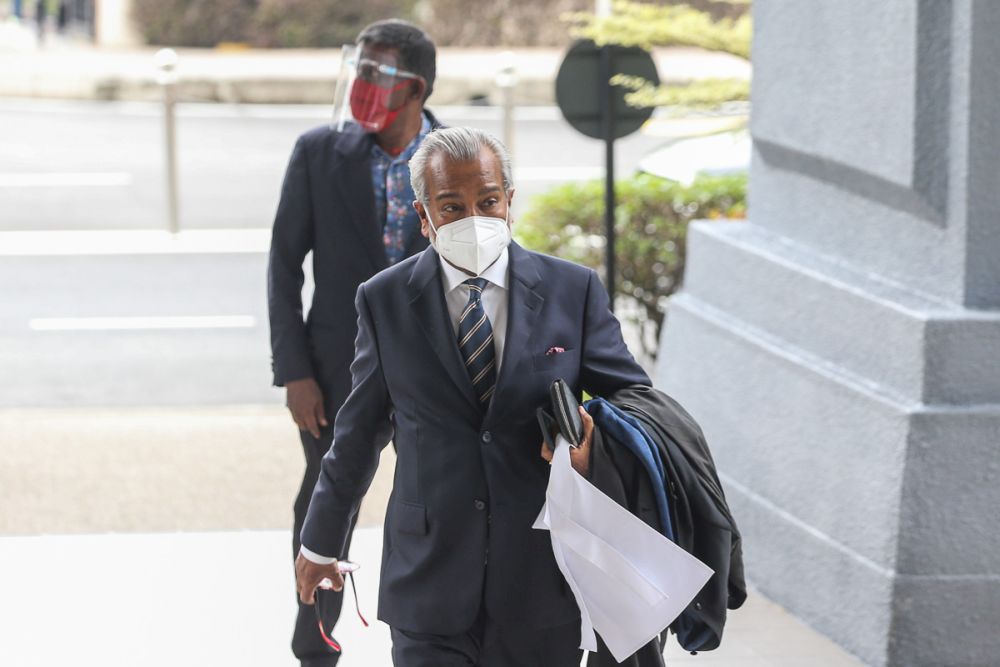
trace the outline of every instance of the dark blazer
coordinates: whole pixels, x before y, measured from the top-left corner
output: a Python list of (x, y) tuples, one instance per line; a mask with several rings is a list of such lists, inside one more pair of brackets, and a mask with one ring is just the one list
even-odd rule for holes
[[(548, 387), (555, 378), (563, 378), (576, 390), (605, 395), (633, 384), (649, 385), (649, 379), (626, 348), (604, 288), (592, 270), (510, 245), (508, 327), (496, 393), (485, 416), (477, 404), (457, 344), (443, 296), (438, 254), (431, 248), (373, 277), (359, 288), (357, 296), (359, 331), (352, 371), (354, 388), (336, 419), (334, 444), (324, 458), (302, 534), (303, 545), (320, 554), (341, 554), (352, 516), (374, 475), (381, 450), (393, 437), (398, 458), (385, 526), (379, 609), (379, 618), (396, 628), (422, 633), (457, 634), (470, 628), (482, 604), (496, 621), (538, 628), (570, 623), (580, 614), (553, 557), (549, 533), (531, 527), (542, 507), (550, 466), (540, 456), (541, 439), (534, 408), (548, 401)], [(547, 354), (556, 345), (565, 352)]]
[[(382, 223), (375, 218), (370, 156), (375, 137), (350, 124), (342, 133), (324, 125), (302, 135), (295, 144), (285, 176), (273, 229), (267, 277), (274, 385), (281, 386), (292, 380), (315, 376), (334, 405), (339, 405), (350, 390), (349, 363), (353, 359), (356, 319), (353, 300), (359, 284), (387, 266), (382, 236)], [(315, 289), (307, 321), (303, 322), (303, 261), (311, 250)], [(418, 233), (406, 250), (407, 257), (427, 247), (427, 240)], [(434, 128), (441, 126), (432, 114), (425, 110)]]

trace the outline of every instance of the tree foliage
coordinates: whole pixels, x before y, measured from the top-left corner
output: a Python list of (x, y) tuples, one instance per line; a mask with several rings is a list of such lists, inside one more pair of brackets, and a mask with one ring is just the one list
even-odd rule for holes
[(570, 31), (573, 36), (592, 40), (599, 45), (610, 44), (639, 47), (649, 50), (656, 46), (692, 46), (735, 55), (749, 60), (752, 29), (750, 14), (744, 14), (737, 18), (723, 18), (715, 21), (710, 13), (684, 5), (647, 4), (630, 0), (616, 0), (613, 5), (613, 13), (602, 18), (588, 12), (576, 12), (565, 15), (565, 19), (573, 24)]
[(641, 77), (625, 75), (617, 75), (611, 79), (612, 85), (621, 86), (631, 91), (625, 95), (626, 104), (636, 107), (681, 106), (689, 108), (714, 108), (725, 102), (749, 100), (750, 90), (749, 82), (741, 79), (704, 79), (683, 84), (665, 85), (656, 85)]
[[(731, 54), (749, 60), (752, 28), (749, 12), (718, 16), (713, 13), (711, 4), (698, 8), (685, 4), (648, 4), (631, 0), (616, 0), (611, 15), (602, 18), (588, 12), (565, 13), (564, 19), (572, 24), (570, 32), (573, 36), (592, 40), (599, 45), (614, 44), (639, 47), (649, 51), (655, 46), (690, 46)], [(737, 79), (707, 79), (685, 84), (665, 83), (657, 85), (638, 77), (617, 76), (611, 83), (630, 89), (625, 101), (635, 107), (686, 106), (695, 108), (714, 107), (725, 102), (749, 99), (749, 82)], [(734, 0), (736, 4), (748, 4), (748, 1)]]

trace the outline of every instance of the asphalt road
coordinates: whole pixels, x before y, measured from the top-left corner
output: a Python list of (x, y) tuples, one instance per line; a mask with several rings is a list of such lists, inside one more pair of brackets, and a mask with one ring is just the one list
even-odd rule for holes
[[(271, 387), (264, 281), (266, 258), (262, 251), (96, 255), (82, 245), (61, 255), (0, 251), (0, 407), (205, 405), (279, 402), (280, 393)], [(142, 104), (0, 100), (0, 234), (11, 231), (164, 229), (165, 225), (162, 128), (157, 106)], [(237, 107), (222, 105), (181, 105), (178, 122), (182, 226), (186, 229), (266, 229), (270, 226), (288, 153), (299, 133), (327, 120), (326, 107)], [(561, 181), (598, 177), (603, 173), (603, 144), (576, 134), (553, 109), (525, 109), (518, 118), (514, 148), (516, 188), (515, 215), (530, 197)], [(500, 134), (500, 116), (496, 108), (441, 108), (440, 117), (448, 124), (477, 126)], [(619, 142), (617, 153), (619, 174), (630, 173), (639, 158), (664, 140), (637, 134)]]
[[(163, 125), (160, 106), (138, 103), (57, 102), (0, 100), (0, 230), (163, 228), (166, 224)], [(296, 137), (309, 128), (328, 122), (331, 110), (322, 106), (284, 106), (183, 104), (178, 106), (177, 137), (181, 221), (183, 228), (228, 228), (269, 227), (273, 218), (283, 172)], [(561, 118), (557, 109), (532, 107), (518, 110), (514, 143), (516, 206), (522, 207), (531, 196), (560, 181), (599, 177), (603, 174), (604, 144), (575, 133)], [(492, 107), (452, 107), (436, 110), (444, 123), (479, 127), (501, 136), (500, 110)], [(643, 154), (664, 141), (637, 134), (617, 142), (617, 169), (627, 174)]]

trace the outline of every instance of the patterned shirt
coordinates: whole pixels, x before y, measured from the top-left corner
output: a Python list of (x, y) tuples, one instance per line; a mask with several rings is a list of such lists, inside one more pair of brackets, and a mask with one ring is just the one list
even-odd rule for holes
[(419, 231), (419, 217), (411, 204), (415, 198), (410, 182), (408, 162), (432, 127), (428, 117), (424, 114), (422, 125), (418, 134), (399, 155), (394, 157), (379, 147), (377, 143), (373, 144), (371, 156), (372, 180), (375, 197), (376, 220), (383, 221), (383, 240), (389, 266), (405, 258), (405, 248)]

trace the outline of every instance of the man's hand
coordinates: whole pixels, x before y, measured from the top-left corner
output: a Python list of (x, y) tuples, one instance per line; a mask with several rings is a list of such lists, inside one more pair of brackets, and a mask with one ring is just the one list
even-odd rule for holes
[[(581, 405), (579, 410), (583, 423), (583, 441), (579, 447), (570, 449), (570, 458), (572, 466), (581, 476), (587, 476), (589, 472), (589, 466), (592, 438), (594, 427), (594, 423), (591, 417)], [(543, 441), (541, 448), (541, 457), (551, 464), (554, 453), (551, 451)]]
[(326, 565), (317, 564), (309, 560), (300, 553), (296, 557), (295, 567), (297, 591), (301, 601), (305, 604), (311, 605), (315, 603), (315, 590), (324, 578), (329, 578), (333, 585), (333, 589), (337, 591), (343, 590), (344, 583), (343, 576), (339, 573), (336, 561)]
[(320, 438), (320, 428), (328, 425), (323, 405), (323, 395), (317, 382), (312, 378), (291, 381), (286, 383), (286, 403), (294, 421), (300, 430), (308, 431), (316, 438)]

